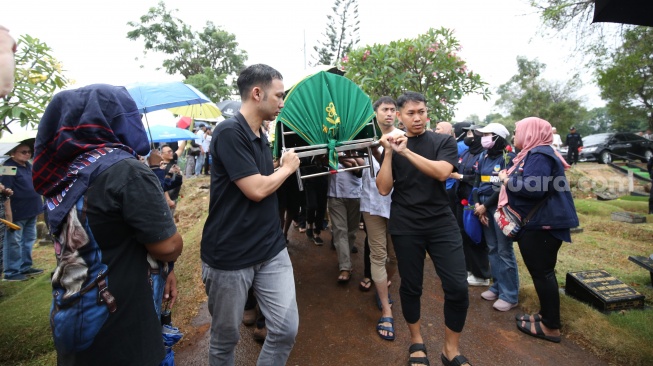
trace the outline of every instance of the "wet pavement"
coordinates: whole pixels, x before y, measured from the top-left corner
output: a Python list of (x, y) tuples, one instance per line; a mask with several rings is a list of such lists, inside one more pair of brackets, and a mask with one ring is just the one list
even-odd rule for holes
[[(370, 292), (360, 292), (358, 285), (362, 278), (363, 266), (362, 245), (365, 232), (360, 231), (357, 238), (358, 253), (352, 255), (354, 270), (351, 281), (345, 285), (337, 283), (338, 271), (336, 251), (330, 248), (330, 231), (321, 233), (326, 245), (317, 247), (303, 234), (291, 228), (289, 250), (294, 268), (300, 319), (299, 333), (287, 364), (300, 366), (335, 365), (355, 366), (362, 365), (406, 365), (410, 340), (407, 326), (402, 316), (398, 292), (400, 279), (396, 274), (389, 292), (395, 301), (393, 309), (395, 319), (396, 341), (384, 341), (378, 336), (375, 329), (380, 313), (375, 303), (374, 286)], [(492, 302), (483, 300), (480, 295), (487, 287), (469, 287), (470, 303), (466, 325), (462, 335), (460, 349), (473, 365), (609, 365), (565, 337), (559, 345), (530, 337), (520, 332), (515, 325), (514, 316), (522, 312), (519, 307), (508, 312), (500, 312), (492, 309)], [(443, 344), (443, 293), (431, 261), (427, 259), (425, 270), (424, 293), (422, 297), (422, 331), (431, 365), (441, 365), (440, 355)], [(176, 350), (176, 364), (182, 366), (207, 365), (210, 317), (204, 303), (192, 325), (198, 329), (195, 336), (185, 340), (183, 348)], [(261, 345), (252, 339), (254, 327), (241, 326), (241, 339), (236, 349), (236, 366), (255, 365)]]

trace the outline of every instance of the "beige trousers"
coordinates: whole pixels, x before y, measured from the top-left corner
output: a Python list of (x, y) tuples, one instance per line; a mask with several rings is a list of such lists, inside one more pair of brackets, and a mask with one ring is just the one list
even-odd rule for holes
[(387, 280), (392, 277), (397, 270), (397, 262), (391, 237), (387, 230), (388, 219), (384, 217), (371, 214), (367, 212), (362, 212), (366, 227), (370, 251), (371, 276), (374, 282), (382, 282)]

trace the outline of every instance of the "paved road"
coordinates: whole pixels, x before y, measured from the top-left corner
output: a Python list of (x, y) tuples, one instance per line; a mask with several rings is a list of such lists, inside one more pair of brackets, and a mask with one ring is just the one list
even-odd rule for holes
[[(318, 248), (303, 235), (295, 230), (290, 235), (289, 251), (293, 262), (300, 315), (300, 329), (288, 365), (306, 366), (329, 365), (357, 366), (361, 365), (407, 365), (409, 341), (408, 329), (402, 316), (398, 292), (399, 279), (396, 274), (391, 289), (391, 297), (397, 300), (394, 305), (395, 327), (398, 338), (393, 342), (384, 341), (376, 335), (375, 327), (380, 314), (375, 304), (373, 291), (365, 293), (359, 291), (358, 284), (362, 274), (362, 251), (351, 256), (356, 269), (351, 280), (347, 285), (339, 285), (336, 281), (338, 273), (336, 252), (329, 247), (330, 232), (322, 233), (327, 244)], [(519, 308), (504, 313), (493, 310), (490, 302), (480, 299), (480, 293), (486, 288), (470, 287), (470, 306), (466, 325), (461, 340), (461, 352), (475, 365), (550, 365), (554, 366), (571, 365), (609, 365), (564, 337), (559, 345), (526, 336), (515, 328), (514, 315), (520, 312)], [(443, 342), (443, 294), (432, 264), (427, 260), (422, 307), (422, 319), (423, 333), (432, 366), (441, 364), (439, 357)], [(204, 303), (193, 325), (200, 331), (194, 339), (187, 339), (183, 348), (177, 350), (176, 361), (180, 366), (207, 365), (210, 316)], [(241, 366), (255, 365), (261, 345), (252, 340), (253, 328), (241, 326), (241, 342), (237, 347), (236, 365)], [(357, 237), (357, 247), (362, 249), (363, 231)]]

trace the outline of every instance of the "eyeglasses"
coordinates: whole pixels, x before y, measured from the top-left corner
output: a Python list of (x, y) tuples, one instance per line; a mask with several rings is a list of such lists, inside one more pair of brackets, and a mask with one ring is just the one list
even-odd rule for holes
[(32, 153), (31, 151), (27, 150), (23, 151), (18, 151), (15, 153), (22, 154), (28, 155)]

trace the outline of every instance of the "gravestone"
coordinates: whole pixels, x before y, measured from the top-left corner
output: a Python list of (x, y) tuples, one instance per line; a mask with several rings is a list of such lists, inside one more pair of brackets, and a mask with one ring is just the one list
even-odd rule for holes
[(613, 212), (611, 215), (611, 220), (613, 221), (617, 221), (631, 223), (646, 223), (646, 217), (643, 215), (627, 212)]
[(637, 256), (629, 256), (628, 258), (630, 261), (635, 263), (650, 272), (651, 279), (651, 283), (653, 286), (653, 258), (649, 257)]
[(567, 272), (566, 279), (565, 293), (570, 296), (591, 306), (603, 312), (631, 309), (643, 308), (645, 296), (641, 294), (604, 270), (587, 270), (589, 271)]

